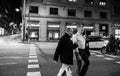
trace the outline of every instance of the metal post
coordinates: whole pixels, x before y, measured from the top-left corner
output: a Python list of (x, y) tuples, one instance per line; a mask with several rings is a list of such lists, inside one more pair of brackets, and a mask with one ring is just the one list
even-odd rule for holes
[(23, 43), (25, 40), (25, 27), (26, 21), (25, 16), (26, 10), (25, 12), (26, 8), (26, 0), (24, 0), (23, 5)]

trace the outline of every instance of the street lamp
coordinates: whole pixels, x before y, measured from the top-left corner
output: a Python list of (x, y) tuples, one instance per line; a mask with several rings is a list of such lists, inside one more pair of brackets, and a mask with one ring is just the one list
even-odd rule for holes
[(18, 12), (21, 10), (17, 8), (16, 7), (15, 11)]

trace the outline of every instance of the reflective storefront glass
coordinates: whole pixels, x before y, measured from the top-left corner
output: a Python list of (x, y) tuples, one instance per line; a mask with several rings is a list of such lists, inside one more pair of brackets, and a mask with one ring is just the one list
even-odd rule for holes
[(48, 23), (47, 30), (47, 39), (50, 40), (58, 40), (60, 37), (60, 25), (57, 23)]

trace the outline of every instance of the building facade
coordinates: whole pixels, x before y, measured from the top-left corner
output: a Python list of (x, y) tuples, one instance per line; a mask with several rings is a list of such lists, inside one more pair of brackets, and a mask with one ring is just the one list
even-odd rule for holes
[(41, 41), (58, 40), (64, 33), (66, 28), (70, 27), (74, 29), (74, 33), (76, 31), (77, 27), (82, 26), (83, 26), (85, 30), (84, 34), (87, 35), (95, 35), (104, 36), (108, 36), (113, 33), (112, 29), (111, 10), (110, 11), (111, 7), (110, 0), (28, 0), (30, 1), (26, 1), (25, 12), (25, 33), (28, 32), (29, 32), (30, 37), (36, 37), (38, 41), (39, 40)]
[(120, 1), (118, 0), (111, 0), (112, 10), (111, 14), (111, 18), (113, 22), (113, 26), (112, 27), (114, 31), (115, 38), (120, 38)]

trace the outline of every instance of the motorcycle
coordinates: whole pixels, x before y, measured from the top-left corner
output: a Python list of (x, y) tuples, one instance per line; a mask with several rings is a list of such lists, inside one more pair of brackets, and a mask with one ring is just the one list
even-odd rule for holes
[(109, 40), (104, 40), (103, 45), (103, 47), (101, 49), (101, 53), (103, 54), (107, 54), (120, 55), (120, 43), (118, 44), (115, 40), (115, 43), (114, 44), (110, 44)]

